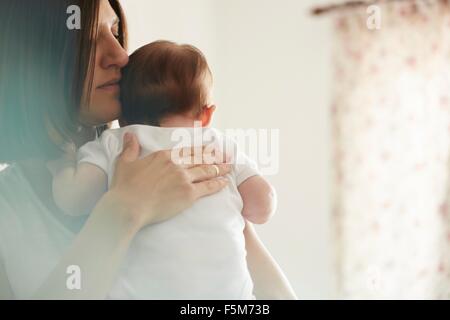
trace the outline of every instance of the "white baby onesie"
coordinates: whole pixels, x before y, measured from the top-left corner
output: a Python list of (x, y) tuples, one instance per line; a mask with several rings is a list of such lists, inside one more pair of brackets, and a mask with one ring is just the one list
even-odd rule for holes
[(233, 157), (233, 171), (226, 176), (230, 181), (229, 185), (218, 193), (198, 200), (193, 206), (167, 221), (146, 227), (140, 231), (132, 242), (128, 253), (116, 283), (109, 295), (110, 299), (253, 299), (253, 284), (246, 263), (245, 239), (243, 233), (245, 222), (241, 214), (243, 203), (237, 187), (248, 178), (258, 174), (257, 165), (241, 152), (237, 151), (237, 147), (233, 140), (226, 137), (218, 130), (211, 128), (167, 128), (139, 125), (134, 125), (105, 131), (100, 138), (85, 145), (79, 150), (78, 161), (94, 164), (106, 172), (109, 185), (113, 176), (115, 161), (122, 151), (124, 132), (131, 132), (136, 135), (141, 146), (141, 157), (156, 151), (195, 145), (204, 145), (212, 142)]

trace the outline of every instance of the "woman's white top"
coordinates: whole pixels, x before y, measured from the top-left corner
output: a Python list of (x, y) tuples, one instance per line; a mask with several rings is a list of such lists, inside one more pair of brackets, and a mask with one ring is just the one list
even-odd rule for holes
[(32, 188), (19, 166), (12, 164), (0, 172), (0, 260), (4, 267), (15, 298), (20, 299), (31, 298), (49, 274), (56, 266), (65, 251), (73, 240), (75, 235), (68, 229), (45, 207)]

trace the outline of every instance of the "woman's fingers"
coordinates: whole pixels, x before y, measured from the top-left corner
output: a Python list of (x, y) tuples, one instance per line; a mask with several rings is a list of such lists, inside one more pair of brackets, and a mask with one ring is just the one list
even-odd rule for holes
[(175, 149), (170, 150), (170, 155), (173, 162), (186, 168), (188, 168), (202, 164), (220, 164), (229, 162), (226, 155), (217, 148), (212, 148), (211, 146), (205, 145), (207, 146), (190, 147)]
[(194, 186), (195, 194), (195, 198), (197, 199), (210, 195), (214, 194), (218, 192), (228, 185), (229, 181), (228, 179), (223, 177), (221, 177), (214, 179), (200, 182), (193, 184)]
[(212, 179), (223, 176), (231, 172), (231, 165), (227, 164), (220, 164), (216, 165), (200, 165), (187, 169), (186, 170), (189, 176), (191, 181), (194, 183)]
[(136, 136), (134, 134), (126, 132), (123, 138), (123, 144), (124, 146), (120, 158), (123, 161), (130, 162), (134, 161), (139, 157), (140, 151), (140, 146)]
[(219, 150), (213, 150), (207, 146), (201, 146), (199, 147), (192, 147), (180, 148), (169, 150), (164, 150), (156, 152), (144, 158), (147, 163), (151, 163), (155, 157), (161, 158), (165, 161), (170, 161), (175, 164), (183, 168), (187, 169), (195, 167), (201, 165), (222, 164), (230, 162), (229, 158), (223, 153)]

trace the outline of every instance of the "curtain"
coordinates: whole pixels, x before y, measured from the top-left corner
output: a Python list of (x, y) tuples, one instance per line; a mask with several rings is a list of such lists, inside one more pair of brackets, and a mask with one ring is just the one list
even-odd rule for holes
[(335, 36), (334, 55), (334, 96), (331, 110), (332, 118), (334, 182), (333, 220), (339, 297), (346, 299), (449, 299), (450, 295), (450, 46), (450, 8), (445, 1), (380, 1), (381, 22), (380, 29), (369, 30), (366, 23), (369, 15), (364, 7), (341, 10), (332, 15)]

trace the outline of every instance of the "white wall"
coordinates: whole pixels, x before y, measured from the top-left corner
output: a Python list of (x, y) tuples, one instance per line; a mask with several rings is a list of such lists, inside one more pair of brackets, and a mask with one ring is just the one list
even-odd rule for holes
[(129, 45), (130, 53), (139, 47), (147, 43), (160, 39), (170, 40), (188, 43), (199, 47), (209, 59), (211, 64), (215, 63), (216, 49), (216, 36), (214, 16), (214, 1), (208, 0), (191, 0), (187, 1), (179, 0), (120, 0), (123, 6), (128, 20), (130, 41)]
[(280, 129), (280, 169), (278, 174), (268, 178), (276, 187), (279, 197), (279, 207), (276, 216), (266, 225), (258, 227), (259, 234), (290, 280), (300, 298), (314, 299), (334, 297), (335, 287), (331, 263), (332, 259), (330, 232), (330, 142), (328, 116), (331, 68), (329, 58), (330, 37), (327, 23), (308, 16), (308, 9), (317, 1), (309, 0), (213, 0), (122, 0), (128, 18), (131, 39), (130, 50), (156, 39), (165, 39), (195, 44), (206, 54), (214, 74), (215, 82), (215, 96), (218, 109), (214, 124), (221, 128), (268, 128)]

